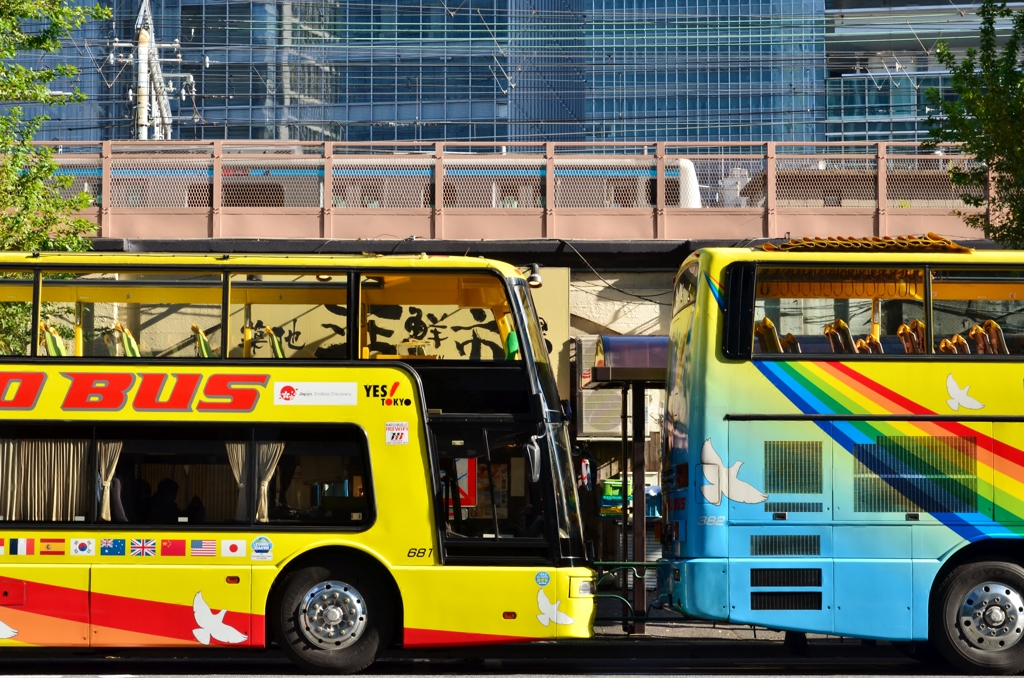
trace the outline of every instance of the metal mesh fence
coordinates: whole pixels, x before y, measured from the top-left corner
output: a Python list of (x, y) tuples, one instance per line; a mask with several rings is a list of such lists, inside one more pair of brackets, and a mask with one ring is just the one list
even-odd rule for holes
[(212, 188), (212, 160), (203, 158), (120, 157), (115, 156), (111, 162), (111, 207), (124, 208), (205, 207), (209, 207)]
[(82, 192), (88, 193), (92, 197), (94, 205), (99, 203), (102, 189), (102, 165), (100, 161), (89, 159), (81, 159), (59, 158), (60, 166), (55, 175), (59, 177), (71, 177), (71, 183), (66, 187), (59, 189), (59, 194), (66, 199), (70, 199)]
[(318, 158), (293, 158), (287, 162), (262, 160), (257, 158), (225, 158), (222, 163), (222, 207), (254, 207), (258, 208), (279, 207), (322, 207), (323, 160)]
[(821, 155), (811, 156), (776, 157), (776, 203), (778, 207), (870, 208), (877, 208), (877, 160), (872, 156), (846, 156)]
[(764, 158), (695, 155), (686, 158), (666, 157), (666, 207), (737, 208), (762, 206), (764, 202), (765, 170), (766, 165)]
[(655, 158), (575, 158), (555, 158), (555, 196), (556, 208), (649, 208), (652, 202), (656, 171)]
[(961, 209), (967, 207), (961, 196), (965, 193), (979, 197), (983, 196), (983, 188), (965, 189), (953, 185), (949, 174), (952, 169), (972, 169), (980, 166), (977, 162), (966, 156), (927, 155), (923, 156), (887, 157), (887, 177), (886, 194), (887, 206), (892, 209)]
[(333, 206), (337, 208), (424, 208), (433, 206), (433, 160), (429, 157), (411, 157), (382, 156), (375, 158), (345, 158), (341, 164), (336, 158), (333, 170)]
[(546, 168), (543, 158), (476, 158), (462, 157), (450, 159), (446, 157), (444, 163), (445, 168), (444, 187), (444, 207), (511, 209), (540, 208), (544, 206), (544, 179)]

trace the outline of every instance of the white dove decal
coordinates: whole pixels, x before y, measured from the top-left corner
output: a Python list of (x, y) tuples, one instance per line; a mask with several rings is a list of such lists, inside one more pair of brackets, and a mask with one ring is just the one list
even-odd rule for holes
[(215, 615), (202, 596), (202, 592), (198, 592), (194, 599), (193, 608), (195, 621), (199, 628), (193, 630), (194, 637), (203, 645), (209, 645), (212, 639), (224, 643), (235, 644), (247, 641), (247, 636), (231, 626), (223, 622), (227, 609), (223, 609)]
[(947, 377), (946, 384), (948, 395), (947, 404), (952, 410), (957, 411), (961, 406), (965, 409), (976, 410), (981, 409), (985, 406), (974, 398), (968, 395), (969, 385), (961, 389), (950, 372)]
[(701, 452), (701, 463), (704, 467), (704, 473), (710, 484), (701, 486), (701, 491), (704, 497), (709, 503), (717, 506), (721, 504), (722, 496), (737, 502), (749, 504), (756, 504), (766, 502), (767, 496), (745, 481), (739, 480), (737, 476), (743, 462), (738, 461), (726, 469), (720, 455), (714, 450), (710, 438), (705, 440)]
[(0, 639), (9, 639), (15, 637), (18, 633), (18, 631), (12, 628), (0, 620)]
[(545, 594), (543, 589), (538, 590), (538, 604), (541, 614), (538, 615), (538, 619), (541, 624), (546, 627), (552, 622), (556, 624), (567, 625), (573, 624), (575, 620), (564, 613), (558, 610), (561, 601), (552, 604)]

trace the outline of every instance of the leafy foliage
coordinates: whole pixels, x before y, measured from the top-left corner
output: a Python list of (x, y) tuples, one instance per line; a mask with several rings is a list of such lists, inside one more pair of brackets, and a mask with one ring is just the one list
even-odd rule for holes
[[(70, 6), (67, 0), (0, 0), (0, 102), (13, 105), (0, 118), (0, 249), (22, 251), (86, 251), (92, 246), (87, 236), (95, 230), (94, 224), (75, 215), (92, 204), (92, 197), (86, 192), (73, 193), (73, 177), (57, 175), (58, 167), (51, 148), (33, 146), (32, 141), (48, 116), (36, 116), (25, 120), (21, 103), (53, 105), (82, 101), (85, 97), (77, 88), (65, 93), (52, 92), (50, 85), (62, 78), (73, 78), (78, 72), (74, 66), (63, 64), (29, 67), (13, 62), (18, 57), (33, 52), (52, 54), (61, 49), (61, 41), (86, 22), (111, 16), (109, 10), (98, 5), (91, 7)], [(31, 310), (30, 305), (22, 302), (0, 303), (0, 352), (27, 354)], [(54, 310), (44, 306), (42, 313), (44, 322)], [(6, 273), (3, 278), (18, 277)]]
[[(961, 189), (963, 201), (971, 207), (988, 207), (988, 213), (960, 213), (966, 224), (983, 230), (986, 237), (1015, 248), (1024, 247), (1024, 88), (1024, 77), (1019, 60), (1024, 34), (1024, 11), (1012, 12), (1003, 1), (983, 0), (978, 12), (981, 21), (978, 48), (969, 48), (959, 62), (946, 43), (940, 43), (937, 49), (937, 60), (949, 70), (951, 87), (956, 99), (943, 99), (935, 88), (926, 92), (927, 101), (940, 115), (929, 118), (933, 147), (941, 142), (960, 142), (964, 152), (976, 157), (976, 164), (949, 168), (952, 184)], [(997, 27), (1005, 34), (1006, 19), (1012, 19), (1012, 31), (1000, 50)]]

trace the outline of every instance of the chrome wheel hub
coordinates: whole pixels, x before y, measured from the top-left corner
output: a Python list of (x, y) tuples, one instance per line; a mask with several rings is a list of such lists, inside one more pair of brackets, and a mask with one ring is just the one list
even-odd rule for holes
[(300, 627), (303, 634), (313, 645), (329, 650), (338, 650), (348, 647), (361, 637), (366, 626), (367, 612), (362, 595), (351, 585), (338, 581), (326, 581), (316, 585), (307, 592), (300, 605), (299, 614)]
[(1019, 592), (1005, 584), (994, 582), (987, 582), (976, 587), (966, 595), (961, 605), (959, 616), (959, 626), (964, 639), (975, 648), (990, 651), (1001, 651), (1014, 646), (1020, 641), (1024, 627), (1024, 599)]

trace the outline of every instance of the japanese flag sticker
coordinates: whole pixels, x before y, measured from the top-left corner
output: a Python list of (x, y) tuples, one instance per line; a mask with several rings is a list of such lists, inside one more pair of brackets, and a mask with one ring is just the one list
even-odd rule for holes
[(409, 441), (409, 422), (386, 422), (386, 444), (391, 445), (407, 445)]

